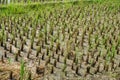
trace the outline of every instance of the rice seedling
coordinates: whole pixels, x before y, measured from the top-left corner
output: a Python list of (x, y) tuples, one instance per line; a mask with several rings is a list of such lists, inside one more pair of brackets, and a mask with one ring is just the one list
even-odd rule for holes
[(15, 79), (13, 77), (13, 73), (14, 72), (10, 71), (9, 79), (11, 80)]
[(31, 72), (29, 72), (28, 77), (28, 79), (26, 80), (32, 80), (31, 76)]
[(4, 57), (2, 55), (1, 60), (1, 62), (4, 63)]
[(38, 66), (40, 67), (36, 67), (36, 73), (40, 75), (40, 74), (44, 75), (45, 71), (45, 68), (42, 66)]

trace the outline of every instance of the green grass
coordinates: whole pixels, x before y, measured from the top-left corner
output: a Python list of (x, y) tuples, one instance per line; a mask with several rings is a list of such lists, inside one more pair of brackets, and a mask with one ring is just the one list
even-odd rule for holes
[(8, 58), (8, 61), (10, 65), (11, 63), (11, 58)]
[[(69, 7), (74, 5), (78, 5), (82, 7), (86, 6), (88, 4), (95, 3), (97, 5), (98, 4), (102, 4), (100, 3), (107, 5), (112, 6), (116, 5), (114, 6), (120, 6), (119, 2), (120, 2), (119, 0), (113, 0), (115, 1), (111, 0), (107, 1), (108, 0), (92, 0), (88, 1), (82, 0), (80, 1), (73, 2), (63, 3), (55, 3), (57, 4), (52, 3), (48, 3), (44, 4), (36, 2), (37, 3), (30, 3), (26, 4), (22, 3), (12, 3), (8, 5), (1, 5), (0, 8), (0, 17), (3, 16), (18, 15), (22, 14), (31, 13), (35, 11), (39, 11), (38, 12), (45, 10), (44, 11), (50, 10), (54, 10), (56, 8), (57, 9), (58, 8), (59, 10), (59, 7), (63, 7), (64, 4), (65, 7)], [(109, 5), (110, 4), (112, 5)], [(112, 7), (111, 8), (112, 10)]]
[(23, 80), (25, 75), (24, 76), (25, 72), (25, 64), (23, 60), (21, 60), (20, 73), (20, 80)]

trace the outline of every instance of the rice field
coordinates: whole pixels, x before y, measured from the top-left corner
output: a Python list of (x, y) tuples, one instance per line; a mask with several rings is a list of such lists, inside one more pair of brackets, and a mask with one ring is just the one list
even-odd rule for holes
[(0, 80), (106, 80), (120, 80), (120, 3), (109, 1), (111, 2), (81, 1), (76, 2), (60, 3), (30, 4), (26, 5), (22, 4), (10, 5), (2, 5), (0, 8)]

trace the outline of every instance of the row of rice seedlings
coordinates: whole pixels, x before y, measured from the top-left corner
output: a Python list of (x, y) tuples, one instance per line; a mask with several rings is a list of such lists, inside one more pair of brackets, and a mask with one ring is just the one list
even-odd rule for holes
[[(35, 17), (28, 17), (23, 16), (15, 18), (16, 17), (11, 17), (9, 18), (10, 22), (3, 18), (2, 25), (6, 26), (6, 24), (10, 25), (4, 29), (4, 27), (3, 27), (0, 34), (5, 36), (1, 36), (1, 43), (2, 48), (4, 46), (5, 48), (3, 49), (7, 50), (6, 46), (9, 46), (8, 42), (9, 43), (11, 44), (8, 50), (10, 53), (14, 53), (13, 47), (14, 45), (17, 50), (18, 48), (18, 52), (15, 55), (15, 61), (19, 62), (19, 59), (21, 55), (23, 56), (21, 57), (27, 57), (28, 60), (31, 60), (31, 56), (36, 56), (34, 57), (39, 58), (39, 60), (38, 64), (40, 65), (40, 60), (46, 61), (45, 62), (46, 67), (47, 66), (51, 63), (53, 66), (51, 72), (52, 73), (54, 73), (55, 68), (58, 68), (58, 65), (60, 62), (65, 65), (62, 69), (63, 72), (66, 72), (66, 67), (71, 66), (71, 70), (75, 71), (75, 73), (79, 75), (79, 76), (83, 74), (85, 75), (91, 73), (91, 74), (95, 74), (102, 71), (99, 69), (101, 69), (100, 64), (104, 65), (105, 68), (101, 70), (109, 71), (108, 70), (109, 66), (111, 66), (106, 63), (106, 59), (109, 63), (113, 64), (115, 63), (111, 62), (117, 54), (118, 53), (119, 54), (118, 50), (119, 42), (119, 37), (117, 38), (119, 34), (118, 29), (117, 31), (118, 26), (115, 28), (108, 28), (107, 30), (107, 25), (105, 24), (109, 24), (108, 20), (106, 19), (109, 19), (105, 17), (107, 23), (102, 23), (103, 28), (98, 26), (102, 26), (101, 25), (98, 20), (93, 20), (96, 23), (94, 24), (93, 25), (92, 20), (90, 22), (88, 15), (90, 16), (90, 19), (92, 19), (92, 16), (86, 12), (90, 10), (86, 9), (85, 13), (76, 14), (74, 12), (74, 7), (72, 7), (68, 9), (68, 12), (66, 12), (67, 16), (65, 16), (63, 12), (58, 10), (54, 13), (60, 14), (55, 16), (52, 12), (51, 14), (53, 15), (45, 16), (49, 14), (46, 13), (41, 17), (45, 19), (44, 20), (39, 27), (39, 23), (37, 21), (41, 18)], [(37, 75), (38, 74), (42, 74), (45, 72), (40, 67), (42, 66), (38, 66), (36, 70)], [(103, 47), (108, 51), (106, 52), (100, 52), (99, 49), (101, 46), (105, 46)], [(4, 61), (4, 57), (2, 55), (1, 59), (3, 63)], [(94, 14), (98, 13), (97, 12), (97, 8), (95, 8)], [(79, 72), (83, 67), (84, 73)], [(78, 6), (75, 10), (79, 10), (77, 12), (79, 13), (80, 11)], [(79, 21), (80, 14), (84, 15), (83, 16)], [(114, 30), (116, 30), (116, 36), (111, 34), (115, 33)], [(70, 66), (68, 60), (72, 61), (71, 65)], [(36, 52), (34, 55), (32, 52), (34, 49)], [(100, 63), (100, 59), (104, 61), (104, 63)], [(4, 41), (4, 37), (6, 38), (5, 42), (2, 41)], [(96, 17), (101, 17), (101, 15), (100, 15)], [(11, 35), (9, 35), (5, 33), (9, 33)], [(28, 49), (25, 49), (27, 45)], [(25, 55), (22, 55), (22, 51)], [(54, 60), (52, 64), (52, 58)], [(74, 17), (77, 15), (79, 17)], [(110, 35), (112, 37), (109, 37), (109, 33)], [(99, 39), (102, 38), (100, 42)], [(83, 26), (84, 27), (79, 27), (79, 26)], [(37, 28), (38, 29), (40, 30), (38, 32)], [(21, 42), (20, 46), (18, 43), (20, 43)], [(113, 42), (115, 43), (113, 45), (112, 41)], [(10, 39), (10, 43), (9, 41), (8, 39)], [(6, 53), (5, 56), (7, 56)], [(38, 57), (42, 56), (41, 57), (41, 58)], [(45, 68), (45, 67), (41, 67), (43, 68)], [(88, 19), (85, 18), (87, 17)], [(69, 22), (64, 22), (67, 21)], [(75, 27), (72, 26), (74, 25)], [(48, 27), (51, 26), (53, 27)], [(108, 31), (108, 36), (107, 34)], [(115, 40), (116, 42), (113, 41)], [(78, 47), (78, 52), (77, 50)]]

